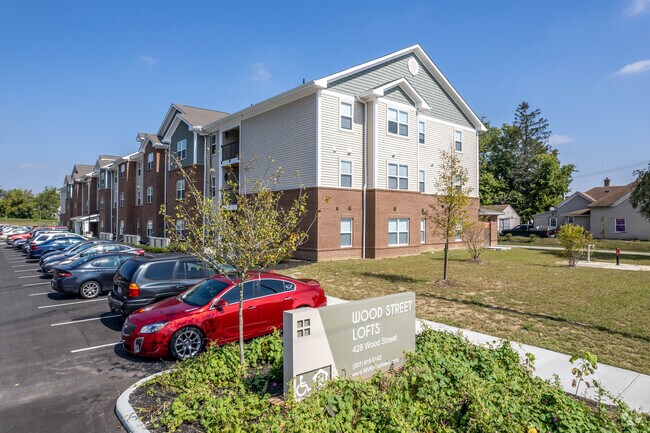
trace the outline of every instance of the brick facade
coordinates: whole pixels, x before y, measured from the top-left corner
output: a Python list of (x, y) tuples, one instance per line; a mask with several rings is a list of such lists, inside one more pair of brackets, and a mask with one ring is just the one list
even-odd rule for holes
[[(147, 242), (148, 238), (147, 233), (147, 221), (151, 221), (153, 230), (152, 236), (157, 237), (163, 237), (164, 221), (160, 209), (164, 202), (165, 193), (164, 189), (165, 157), (165, 152), (161, 149), (154, 149), (150, 142), (146, 148), (144, 153), (142, 162), (143, 178), (142, 204), (137, 211), (136, 217), (140, 224), (141, 230), (141, 238), (143, 242)], [(147, 169), (147, 155), (153, 151), (154, 157), (152, 169)], [(153, 187), (153, 194), (151, 203), (147, 202), (147, 187)]]

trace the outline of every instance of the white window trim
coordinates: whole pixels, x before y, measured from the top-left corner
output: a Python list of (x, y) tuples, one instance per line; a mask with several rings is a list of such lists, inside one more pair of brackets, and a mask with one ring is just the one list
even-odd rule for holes
[[(180, 161), (187, 159), (187, 139), (179, 140), (176, 144), (176, 151), (175, 155), (177, 160)], [(180, 150), (179, 149), (179, 148), (182, 143), (183, 145), (184, 149)], [(179, 153), (184, 156), (179, 156)]]
[[(349, 189), (353, 187), (353, 182), (354, 178), (353, 176), (354, 168), (354, 164), (352, 160), (351, 159), (339, 158), (339, 187), (342, 188)], [(350, 175), (350, 187), (344, 187), (342, 184), (342, 176), (344, 175), (342, 172), (342, 163), (344, 162), (349, 162), (351, 167), (349, 177)]]
[[(454, 151), (457, 153), (462, 153), (463, 151), (463, 141), (464, 143), (463, 136), (463, 131), (458, 129), (454, 129), (454, 134), (453, 138), (454, 142)], [(456, 134), (459, 133), (461, 134), (461, 138), (460, 142), (461, 144), (461, 149), (459, 150), (456, 149), (456, 143), (458, 142), (456, 139)]]
[[(457, 225), (454, 236), (455, 242), (462, 242), (463, 240), (462, 226), (458, 227)], [(458, 236), (459, 232), (460, 234), (460, 239)]]
[[(418, 192), (422, 193), (426, 193), (427, 190), (426, 185), (426, 170), (422, 169), (419, 169), (418, 172)], [(424, 173), (423, 180), (420, 180), (420, 174), (423, 173)], [(422, 191), (420, 191), (420, 186), (421, 182), (423, 185), (424, 186)]]
[(119, 207), (123, 208), (125, 205), (125, 197), (124, 192), (120, 192), (119, 195)]
[[(551, 227), (557, 227), (557, 217), (549, 217), (548, 220), (548, 226)], [(555, 224), (551, 224), (552, 219), (553, 220), (555, 220)]]
[[(388, 246), (391, 247), (407, 246), (410, 245), (410, 218), (388, 218)], [(407, 235), (407, 242), (403, 244), (399, 242), (400, 233), (399, 228), (399, 224), (401, 220), (407, 220), (407, 231), (405, 232)], [(397, 244), (390, 244), (390, 220), (397, 220), (397, 232), (395, 232), (397, 235)]]
[(217, 190), (218, 192), (217, 183), (217, 178), (216, 176), (212, 176), (210, 179), (210, 190), (211, 196), (213, 199), (217, 197)]
[[(339, 98), (339, 106), (338, 113), (339, 111), (338, 122), (338, 127), (341, 132), (350, 133), (354, 132), (354, 108), (355, 108), (353, 100), (343, 100)], [(351, 122), (351, 128), (349, 129), (343, 128), (341, 125), (342, 116), (342, 112), (341, 108), (342, 104), (350, 105), (351, 109), (351, 114), (350, 118)]]
[[(352, 248), (354, 240), (353, 229), (353, 225), (354, 219), (352, 218), (341, 218), (340, 223), (339, 245), (340, 248)], [(350, 245), (342, 245), (341, 242), (341, 235), (343, 235), (344, 234), (349, 234), (350, 236)], [(343, 220), (349, 220), (350, 222), (350, 231), (348, 232), (343, 232), (342, 229), (342, 224)]]
[(136, 192), (136, 206), (141, 206), (142, 204), (141, 191), (139, 188)]
[(153, 170), (154, 160), (154, 154), (155, 153), (151, 152), (147, 154), (147, 171), (149, 171)]
[(119, 165), (119, 177), (120, 179), (124, 179), (126, 175), (126, 163), (123, 163)]
[(153, 235), (153, 221), (151, 220), (147, 220), (146, 227), (146, 233), (147, 237), (152, 237)]
[(567, 216), (567, 224), (575, 224), (575, 218), (573, 216), (569, 216), (568, 218)]
[[(391, 105), (387, 105), (385, 115), (386, 113), (386, 132), (387, 136), (394, 137), (406, 140), (410, 140), (410, 134), (411, 130), (410, 125), (410, 118), (411, 112), (408, 110), (401, 109)], [(397, 134), (389, 132), (389, 111), (390, 109), (398, 111), (398, 132)], [(400, 111), (407, 114), (407, 124), (406, 122), (408, 134), (405, 136), (399, 134), (399, 125), (401, 124), (399, 121), (399, 115)]]
[[(615, 233), (626, 233), (627, 231), (627, 225), (626, 218), (615, 218), (614, 221), (614, 225)], [(617, 230), (617, 220), (623, 220), (624, 228), (625, 229), (621, 231)]]
[[(398, 191), (406, 191), (410, 190), (409, 176), (408, 172), (409, 172), (409, 164), (399, 164), (401, 163), (387, 161), (386, 166), (386, 189)], [(392, 165), (397, 165), (397, 188), (395, 189), (389, 187), (389, 178), (393, 176), (389, 176), (389, 167), (392, 163)], [(407, 166), (407, 189), (399, 189), (399, 179), (401, 178), (399, 175), (399, 166)]]
[[(426, 146), (426, 135), (427, 137), (426, 130), (426, 124), (424, 120), (418, 119), (418, 133), (417, 140), (419, 145)], [(424, 126), (423, 127), (424, 130), (422, 134), (424, 135), (424, 142), (421, 143), (420, 140), (420, 129), (419, 131), (420, 124)]]
[(137, 177), (141, 177), (142, 175), (142, 163), (141, 161), (137, 161), (136, 166)]
[[(185, 180), (183, 179), (179, 179), (176, 183), (176, 200), (181, 200), (185, 198)], [(181, 192), (182, 190), (182, 197), (179, 197), (179, 192)], [(179, 186), (183, 186), (180, 189)]]
[[(148, 186), (146, 192), (146, 203), (148, 204), (152, 204), (153, 202), (153, 188), (152, 186)], [(151, 192), (151, 194), (148, 193)]]
[(421, 218), (420, 221), (420, 244), (425, 244), (426, 242), (426, 218)]

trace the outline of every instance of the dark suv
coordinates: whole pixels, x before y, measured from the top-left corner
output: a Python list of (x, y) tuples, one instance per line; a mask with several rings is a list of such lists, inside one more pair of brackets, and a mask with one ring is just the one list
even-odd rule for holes
[(165, 254), (153, 256), (144, 256), (129, 259), (120, 266), (116, 272), (113, 280), (114, 284), (113, 289), (108, 296), (109, 305), (112, 311), (118, 311), (125, 316), (142, 307), (179, 294), (203, 279), (214, 274), (212, 270), (191, 256), (179, 254)]

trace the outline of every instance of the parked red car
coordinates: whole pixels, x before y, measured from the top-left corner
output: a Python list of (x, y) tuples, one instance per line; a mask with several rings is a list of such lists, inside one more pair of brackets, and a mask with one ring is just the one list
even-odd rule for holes
[[(216, 275), (199, 283), (178, 296), (151, 305), (136, 311), (127, 318), (122, 328), (122, 341), (124, 349), (129, 353), (150, 357), (163, 357), (171, 355), (179, 360), (200, 353), (207, 343), (220, 345), (239, 340), (238, 316), (239, 288), (222, 275)], [(244, 319), (244, 338), (248, 339), (267, 334), (282, 328), (284, 311), (302, 307), (321, 307), (327, 304), (324, 292), (317, 281), (305, 279), (299, 280), (273, 273), (260, 272), (251, 275), (244, 285), (243, 315)]]

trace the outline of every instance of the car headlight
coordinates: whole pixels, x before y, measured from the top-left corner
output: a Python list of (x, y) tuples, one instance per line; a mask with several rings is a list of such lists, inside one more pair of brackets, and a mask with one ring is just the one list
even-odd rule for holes
[(159, 322), (152, 324), (143, 326), (140, 331), (140, 333), (145, 334), (155, 333), (166, 326), (168, 322)]

